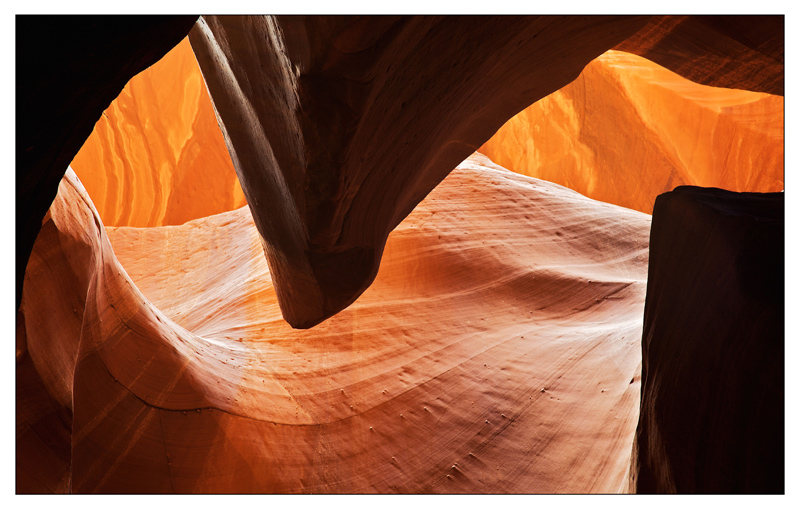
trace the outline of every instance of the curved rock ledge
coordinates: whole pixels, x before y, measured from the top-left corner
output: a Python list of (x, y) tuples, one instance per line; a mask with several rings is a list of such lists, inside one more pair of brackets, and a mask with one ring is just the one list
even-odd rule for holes
[(613, 49), (637, 54), (659, 64), (696, 83), (718, 87), (735, 88), (784, 96), (784, 54), (785, 20), (783, 15), (769, 16), (714, 15), (710, 16), (653, 16), (646, 26)]

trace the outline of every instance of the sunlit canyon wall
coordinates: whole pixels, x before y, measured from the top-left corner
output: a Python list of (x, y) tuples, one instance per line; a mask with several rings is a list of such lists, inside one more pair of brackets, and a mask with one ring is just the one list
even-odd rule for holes
[[(777, 49), (725, 18), (333, 18), (202, 18), (192, 34), (157, 64), (134, 78), (104, 114), (63, 180), (31, 253), (17, 325), (17, 492), (520, 493), (782, 491), (782, 434), (776, 432), (782, 409), (782, 285), (782, 194), (679, 193), (678, 199), (655, 198), (675, 185), (713, 178), (719, 188), (760, 193), (782, 189), (782, 96), (782, 65), (763, 65), (753, 74), (752, 62), (777, 62)], [(514, 65), (569, 39), (584, 48), (541, 69), (515, 70)], [(735, 86), (763, 93), (698, 86), (630, 53), (602, 52), (627, 45), (626, 51), (651, 55), (688, 78), (701, 70), (707, 85)], [(558, 177), (581, 192), (523, 174), (564, 160)], [(622, 208), (591, 192), (613, 190), (612, 181), (629, 190)], [(766, 419), (729, 424), (731, 417), (755, 406)], [(681, 358), (689, 330), (696, 332), (694, 362)], [(685, 430), (691, 408), (717, 408)], [(319, 300), (309, 303), (292, 293), (298, 281)], [(315, 326), (286, 319), (331, 315)], [(513, 50), (519, 52), (499, 63), (480, 58)], [(702, 363), (710, 357), (729, 360), (717, 370)], [(462, 160), (482, 144), (495, 162), (478, 153)], [(490, 139), (493, 131), (539, 97)], [(467, 44), (475, 60), (459, 56)], [(535, 110), (549, 104), (544, 120)]]

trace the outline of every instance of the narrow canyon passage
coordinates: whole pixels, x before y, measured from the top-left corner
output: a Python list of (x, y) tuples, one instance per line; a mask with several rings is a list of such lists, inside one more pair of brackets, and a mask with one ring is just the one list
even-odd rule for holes
[[(352, 304), (308, 330), (288, 324), (269, 260), (275, 254), (258, 226), (237, 175), (244, 153), (236, 154), (218, 108), (219, 95), (211, 97), (187, 38), (163, 59), (133, 79), (103, 115), (62, 181), (28, 261), (17, 329), (17, 492), (131, 493), (614, 493), (628, 491), (640, 403), (643, 327), (652, 208), (657, 195), (686, 183), (760, 193), (783, 190), (783, 98), (763, 92), (723, 89), (693, 83), (641, 57), (613, 49), (590, 61), (578, 78), (520, 112), (438, 184), (426, 176), (379, 209), (401, 210), (424, 186), (432, 189), (389, 234), (374, 281)], [(329, 64), (352, 73), (352, 46), (396, 29), (389, 25), (335, 42), (347, 57)], [(414, 148), (393, 149), (400, 157), (414, 158)], [(325, 276), (346, 286), (348, 274)], [(368, 147), (377, 160), (386, 155), (379, 146)]]

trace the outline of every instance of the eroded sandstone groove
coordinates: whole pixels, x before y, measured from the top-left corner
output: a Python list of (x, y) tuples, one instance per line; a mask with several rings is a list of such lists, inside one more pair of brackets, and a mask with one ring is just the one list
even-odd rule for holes
[(196, 16), (16, 16), (17, 70), (16, 169), (16, 306), (20, 304), (24, 276), (29, 256), (45, 215), (56, 195), (60, 182), (73, 158), (92, 131), (94, 124), (131, 77), (157, 61), (184, 37), (195, 23)]
[(682, 185), (722, 188), (739, 192), (778, 192), (784, 189), (784, 98), (769, 94), (699, 85), (641, 57), (617, 51), (609, 51), (592, 61), (574, 82), (533, 104), (509, 120), (479, 150), (500, 164), (518, 172), (564, 185), (594, 199), (651, 213), (657, 196)]
[[(65, 157), (76, 138), (17, 147), (23, 203), (17, 234), (39, 232), (30, 260), (18, 253), (16, 274), (25, 273), (16, 331), (17, 492), (460, 492), (782, 491), (782, 367), (782, 214), (778, 201), (719, 191), (678, 191), (661, 198), (646, 316), (643, 393), (639, 404), (641, 344), (650, 218), (645, 214), (588, 199), (565, 188), (506, 171), (478, 154), (451, 169), (532, 97), (568, 83), (592, 57), (611, 47), (651, 56), (677, 72), (709, 84), (782, 94), (782, 18), (757, 18), (745, 26), (720, 18), (349, 18), (259, 17), (208, 18), (192, 33), (230, 154), (248, 193), (249, 206), (202, 218), (204, 207), (176, 207), (197, 216), (170, 215), (167, 195), (180, 188), (179, 170), (154, 156), (187, 153), (215, 125), (208, 103), (182, 102), (181, 115), (193, 125), (172, 130), (171, 122), (142, 107), (165, 125), (136, 121), (136, 101), (122, 93), (123, 114), (99, 123), (129, 143), (110, 167), (154, 155), (152, 180), (138, 189), (144, 217), (184, 224), (143, 228), (106, 227), (76, 175), (68, 171), (44, 220), (34, 209), (55, 195), (55, 186), (36, 188), (66, 168), (60, 163), (26, 174), (46, 157)], [(685, 117), (714, 125), (725, 145), (688, 152), (708, 178), (743, 174), (747, 183), (776, 185), (782, 160), (773, 144), (782, 127), (760, 141), (768, 157), (746, 168), (754, 153), (744, 149), (764, 132), (725, 124), (726, 115), (741, 118), (778, 109), (779, 97), (770, 97), (751, 111)], [(63, 66), (41, 71), (45, 81), (79, 93), (54, 98), (52, 118), (36, 114), (27, 119), (44, 133), (64, 133), (79, 110), (76, 132), (87, 134), (85, 111), (101, 117), (94, 96), (84, 105), (85, 82), (64, 80)], [(101, 52), (44, 48), (73, 62), (110, 63), (136, 37), (127, 29), (111, 35)], [(123, 86), (115, 66), (87, 71), (95, 90)], [(127, 150), (152, 134), (166, 134), (168, 150)], [(615, 106), (628, 107), (653, 95), (634, 86)], [(39, 111), (36, 80), (17, 111)], [(196, 96), (196, 70), (173, 104)], [(164, 51), (177, 31), (165, 29), (154, 41)], [(88, 22), (86, 40), (115, 25), (100, 27)], [(54, 23), (50, 37), (75, 29)], [(685, 144), (668, 148), (682, 161)], [(155, 55), (149, 42), (133, 50)], [(718, 90), (721, 97), (743, 96), (738, 91)], [(170, 167), (161, 181), (153, 169)]]
[(145, 227), (182, 224), (191, 220), (239, 208), (246, 203), (229, 155), (217, 123), (203, 79), (188, 40), (186, 38), (159, 61), (133, 78), (98, 120), (92, 133), (73, 160), (71, 166), (91, 196), (105, 225)]

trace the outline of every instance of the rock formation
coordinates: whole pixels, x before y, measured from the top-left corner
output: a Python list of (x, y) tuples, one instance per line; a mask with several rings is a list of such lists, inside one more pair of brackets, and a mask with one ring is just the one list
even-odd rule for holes
[(499, 164), (525, 174), (564, 185), (595, 199), (651, 213), (656, 196), (682, 185), (717, 187), (740, 192), (778, 192), (784, 189), (783, 98), (768, 94), (704, 86), (693, 83), (641, 57), (610, 50), (591, 62), (574, 82), (535, 103), (509, 120), (480, 150)]
[[(377, 280), (354, 305), (310, 331), (293, 330), (281, 317), (276, 295), (248, 207), (166, 228), (105, 228), (75, 177), (69, 172), (39, 236), (27, 276), (22, 308), (26, 329), (18, 334), (21, 367), (39, 373), (43, 387), (39, 416), (64, 415), (62, 443), (44, 443), (36, 433), (33, 416), (20, 426), (21, 451), (44, 450), (53, 460), (53, 485), (69, 486), (73, 492), (524, 492), (613, 492), (625, 485), (637, 413), (639, 347), (650, 219), (647, 215), (587, 199), (571, 190), (501, 169), (479, 155), (462, 164), (391, 234)], [(29, 458), (18, 454), (18, 471), (34, 471)], [(18, 476), (18, 491), (27, 491), (29, 476)]]
[[(54, 18), (20, 22), (31, 58), (23, 61), (17, 111), (34, 113), (18, 120), (16, 400), (17, 492), (500, 493), (654, 491), (780, 491), (782, 434), (766, 435), (782, 417), (783, 387), (771, 369), (782, 364), (782, 301), (776, 288), (781, 263), (778, 215), (769, 198), (681, 189), (656, 203), (655, 258), (647, 285), (649, 215), (586, 198), (564, 187), (507, 171), (478, 154), (458, 165), (516, 112), (575, 79), (587, 63), (611, 47), (651, 57), (679, 74), (708, 84), (783, 93), (782, 18), (752, 18), (749, 25), (723, 17), (252, 17), (203, 17), (190, 36), (217, 118), (212, 120), (184, 41), (177, 51), (181, 77), (155, 66), (129, 87), (96, 127), (96, 138), (76, 160), (114, 223), (173, 225), (106, 227), (81, 182), (71, 170), (55, 185), (100, 113), (128, 79), (180, 40), (193, 18), (75, 19), (69, 26)], [(732, 144), (688, 151), (717, 166), (720, 146), (733, 155), (730, 174), (773, 183), (783, 156), (765, 149), (761, 175), (745, 170), (752, 138), (771, 131), (733, 125), (728, 112), (689, 116), (680, 127), (699, 133), (713, 124)], [(650, 90), (629, 86), (614, 104), (631, 109)], [(133, 195), (148, 200), (128, 206), (109, 176), (134, 183)], [(236, 205), (230, 166), (234, 166), (249, 206), (206, 216)], [(179, 86), (166, 96), (154, 91), (167, 78)], [(685, 161), (684, 143), (675, 142), (671, 161)], [(647, 301), (644, 360), (640, 351), (646, 285)], [(216, 163), (224, 154), (216, 124), (233, 161)], [(198, 149), (214, 151), (210, 162), (196, 157)], [(157, 115), (142, 99), (162, 101)], [(760, 116), (769, 100), (750, 103)], [(647, 380), (639, 397), (641, 360)], [(210, 183), (190, 189), (201, 173)], [(707, 177), (721, 170), (692, 167)], [(106, 160), (110, 149), (126, 162)], [(692, 117), (707, 127), (689, 129)]]
[[(529, 104), (569, 83), (593, 57), (612, 47), (649, 56), (685, 76), (705, 74), (721, 77), (705, 79), (709, 83), (783, 93), (783, 17), (687, 18), (631, 16), (417, 17), (293, 17), (232, 16), (203, 18), (193, 31), (192, 43), (212, 95), (226, 141), (265, 245), (286, 319), (296, 327), (309, 327), (349, 305), (370, 284), (377, 271), (386, 236), (445, 175), (508, 119)], [(36, 111), (37, 115), (20, 115), (23, 135), (18, 136), (18, 202), (27, 203), (17, 214), (17, 301), (29, 252), (63, 170), (88, 132), (88, 126), (134, 72), (113, 73), (127, 62), (127, 47), (153, 57), (175, 44), (192, 19), (82, 18), (67, 26), (58, 18), (24, 18), (17, 30), (31, 68), (19, 84), (21, 111)], [(57, 79), (66, 69), (81, 77), (70, 88)], [(34, 143), (36, 132), (53, 132)], [(86, 124), (74, 123), (80, 114), (89, 119)], [(758, 74), (747, 59), (757, 59)], [(36, 102), (45, 96), (53, 102)]]
[(681, 187), (658, 197), (653, 216), (642, 350), (642, 399), (632, 473), (633, 488), (639, 493), (784, 493), (784, 193), (733, 193), (717, 189)]
[(187, 221), (242, 207), (246, 202), (221, 133), (201, 74), (188, 40), (184, 39), (159, 61), (133, 78), (97, 121), (93, 132), (70, 164), (90, 195), (105, 226), (155, 226), (183, 224)]
[(614, 49), (640, 55), (697, 83), (718, 87), (734, 88), (780, 95), (784, 95), (784, 15), (766, 16), (716, 15), (712, 16), (654, 16), (641, 30), (618, 45)]
[(588, 62), (638, 30), (648, 19), (636, 17), (468, 17), (288, 18), (211, 16), (201, 18), (189, 35), (263, 244), (284, 317), (293, 327), (310, 328), (348, 306), (370, 285), (378, 270), (386, 238), (393, 228), (460, 162), (491, 136), (508, 118), (526, 106), (571, 82)]
[(59, 184), (70, 162), (88, 137), (102, 112), (119, 93), (130, 78), (158, 60), (184, 37), (197, 20), (195, 16), (16, 16), (17, 69), (16, 74), (16, 306), (20, 303), (24, 276), (29, 256), (45, 215), (56, 195)]

